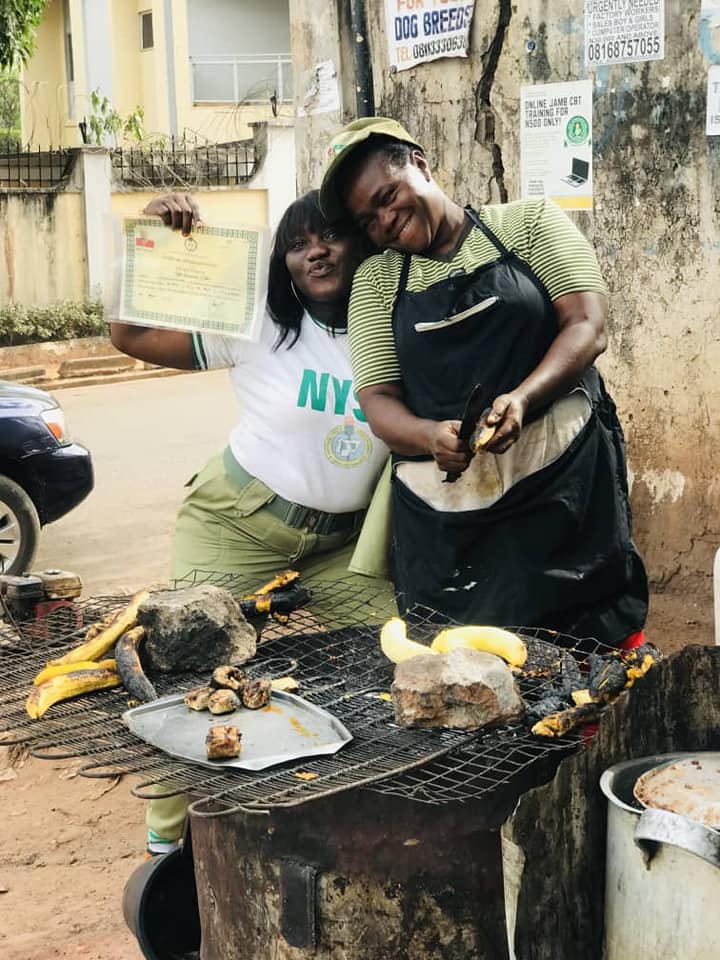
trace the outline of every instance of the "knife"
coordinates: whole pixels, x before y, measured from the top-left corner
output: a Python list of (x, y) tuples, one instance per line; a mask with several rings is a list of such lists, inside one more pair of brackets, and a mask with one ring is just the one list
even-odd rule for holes
[[(490, 408), (485, 405), (484, 398), (483, 385), (478, 383), (473, 388), (467, 400), (464, 410), (458, 435), (459, 439), (468, 442), (475, 429), (476, 423), (489, 412)], [(460, 477), (460, 473), (448, 472), (442, 482), (454, 483)]]

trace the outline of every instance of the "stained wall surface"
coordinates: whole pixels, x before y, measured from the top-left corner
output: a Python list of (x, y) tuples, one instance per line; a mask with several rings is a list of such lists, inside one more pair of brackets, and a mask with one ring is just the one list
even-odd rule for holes
[[(589, 69), (584, 65), (584, 0), (478, 0), (475, 5), (470, 57), (439, 60), (392, 74), (388, 65), (384, 0), (366, 0), (376, 112), (396, 117), (422, 140), (441, 183), (458, 202), (483, 203), (520, 199), (520, 97), (522, 85), (588, 79), (593, 83), (594, 210), (570, 214), (596, 248), (610, 289), (610, 346), (599, 363), (617, 403), (626, 434), (636, 537), (648, 564), (653, 592), (650, 627), (679, 631), (679, 638), (712, 640), (711, 560), (720, 543), (720, 180), (720, 137), (708, 137), (704, 129), (709, 65), (720, 62), (720, 25), (710, 17), (711, 5), (700, 0), (665, 0), (665, 59)], [(338, 111), (299, 126), (298, 165), (302, 187), (315, 183), (324, 162), (325, 147), (317, 132), (354, 116), (354, 102), (345, 94)], [(335, 49), (340, 73), (352, 68), (341, 56), (344, 40), (332, 35), (343, 18), (330, 16), (305, 27), (302, 54), (305, 65)], [(313, 0), (293, 0), (290, 20), (313, 7)], [(442, 6), (440, 0), (406, 0), (407, 9)]]

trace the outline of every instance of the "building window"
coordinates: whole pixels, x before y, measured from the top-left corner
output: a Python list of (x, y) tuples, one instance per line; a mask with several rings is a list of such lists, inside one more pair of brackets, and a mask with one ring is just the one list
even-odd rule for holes
[(152, 11), (140, 12), (140, 28), (141, 50), (147, 50), (152, 49), (154, 45)]

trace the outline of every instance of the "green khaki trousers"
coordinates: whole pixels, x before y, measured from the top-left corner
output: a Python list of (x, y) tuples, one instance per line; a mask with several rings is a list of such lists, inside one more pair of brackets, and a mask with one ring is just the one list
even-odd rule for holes
[[(256, 479), (240, 487), (228, 475), (221, 454), (212, 459), (189, 483), (189, 491), (179, 510), (174, 533), (171, 562), (171, 578), (179, 586), (227, 575), (237, 577), (236, 591), (242, 593), (255, 582), (268, 579), (280, 571), (290, 568), (300, 571), (304, 580), (343, 581), (336, 597), (328, 589), (325, 596), (310, 602), (308, 608), (321, 624), (326, 623), (333, 628), (354, 623), (382, 622), (397, 613), (392, 584), (387, 580), (350, 573), (348, 569), (359, 530), (351, 530), (321, 536), (305, 528), (291, 528), (264, 509), (274, 496), (273, 491)], [(183, 795), (149, 801), (146, 819), (148, 827), (156, 835), (170, 841), (181, 838), (188, 801)], [(349, 601), (347, 607), (342, 606), (346, 592)], [(166, 792), (170, 786), (157, 791)]]

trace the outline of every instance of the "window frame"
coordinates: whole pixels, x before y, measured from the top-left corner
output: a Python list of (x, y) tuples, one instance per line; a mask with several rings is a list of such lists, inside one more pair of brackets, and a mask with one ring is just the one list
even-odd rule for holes
[[(138, 12), (139, 20), (139, 28), (140, 50), (142, 52), (150, 51), (154, 49), (154, 32), (153, 13), (152, 9), (141, 11)], [(150, 26), (150, 44), (145, 46), (145, 24), (148, 17)]]

